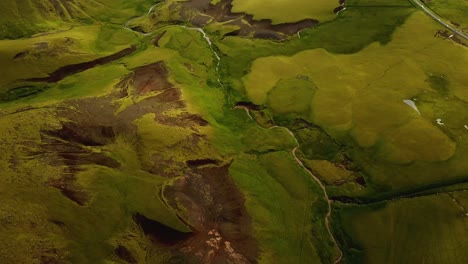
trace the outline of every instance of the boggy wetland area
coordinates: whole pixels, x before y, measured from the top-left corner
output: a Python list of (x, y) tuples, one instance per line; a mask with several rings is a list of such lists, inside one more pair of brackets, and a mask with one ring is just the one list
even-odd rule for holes
[(0, 9), (0, 264), (198, 263), (217, 264), (411, 263), (460, 264), (468, 261), (468, 0), (161, 0), (1, 0)]

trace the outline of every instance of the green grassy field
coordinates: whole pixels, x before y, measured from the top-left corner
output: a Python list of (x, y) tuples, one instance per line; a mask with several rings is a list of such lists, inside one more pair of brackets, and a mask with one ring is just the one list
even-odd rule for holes
[(233, 0), (233, 12), (244, 12), (253, 15), (254, 19), (271, 19), (274, 24), (288, 23), (295, 22), (305, 19), (313, 19), (321, 21), (325, 21), (333, 19), (334, 16), (333, 9), (339, 6), (338, 1), (312, 1), (300, 0), (293, 3), (283, 0), (275, 0), (266, 5), (261, 1)]
[(436, 263), (457, 263), (464, 262), (467, 258), (466, 252), (462, 250), (468, 241), (464, 235), (467, 231), (466, 223), (467, 217), (465, 209), (468, 201), (467, 192), (463, 191), (386, 202), (367, 206), (353, 206), (337, 205), (335, 216), (337, 223), (341, 223), (339, 234), (348, 251), (344, 263), (411, 263), (415, 262)]
[(468, 1), (464, 0), (457, 1), (453, 0), (440, 0), (436, 1), (427, 1), (427, 5), (439, 15), (454, 25), (466, 30), (468, 24), (468, 20), (466, 14), (468, 11)]
[[(142, 242), (134, 223), (129, 219), (135, 211), (177, 230), (188, 232), (187, 227), (178, 220), (157, 194), (162, 186), (173, 184), (166, 178), (157, 177), (142, 170), (152, 163), (155, 156), (181, 163), (202, 157), (207, 157), (234, 162), (230, 171), (237, 185), (243, 187), (242, 192), (250, 197), (246, 204), (247, 210), (253, 217), (253, 232), (262, 250), (261, 263), (269, 263), (279, 255), (285, 260), (295, 256), (299, 262), (307, 259), (328, 260), (336, 254), (324, 228), (323, 216), (325, 203), (322, 199), (318, 187), (295, 162), (289, 152), (296, 144), (284, 129), (264, 130), (246, 120), (246, 115), (241, 110), (232, 110), (225, 105), (223, 91), (219, 85), (206, 85), (215, 83), (214, 58), (205, 40), (198, 31), (176, 27), (163, 28), (166, 34), (159, 42), (159, 47), (151, 46), (145, 44), (151, 37), (141, 39), (117, 28), (109, 27), (104, 29), (96, 27), (94, 32), (95, 39), (85, 42), (89, 53), (117, 50), (128, 35), (130, 41), (143, 43), (137, 52), (115, 63), (99, 66), (67, 77), (57, 83), (52, 83), (44, 92), (1, 104), (3, 128), (12, 131), (3, 133), (10, 143), (1, 145), (5, 151), (2, 165), (6, 187), (12, 190), (19, 190), (16, 184), (7, 183), (38, 164), (36, 160), (21, 165), (21, 172), (11, 167), (11, 159), (27, 159), (29, 151), (19, 152), (11, 146), (17, 145), (19, 149), (24, 139), (29, 142), (40, 152), (43, 139), (40, 131), (60, 129), (65, 119), (55, 119), (54, 109), (66, 107), (66, 102), (79, 102), (89, 100), (100, 100), (114, 94), (123, 77), (139, 67), (157, 62), (165, 62), (170, 73), (169, 81), (183, 89), (182, 97), (191, 113), (200, 113), (211, 125), (206, 128), (197, 128), (197, 133), (201, 133), (213, 143), (204, 142), (198, 145), (195, 152), (188, 142), (193, 135), (193, 129), (153, 122), (160, 114), (146, 114), (131, 122), (136, 128), (136, 138), (143, 143), (136, 146), (129, 135), (121, 134), (112, 145), (90, 148), (95, 153), (103, 153), (125, 166), (117, 169), (103, 168), (97, 165), (82, 167), (83, 171), (76, 175), (77, 185), (94, 198), (85, 207), (87, 211), (83, 217), (77, 219), (76, 214), (81, 214), (84, 209), (63, 198), (59, 191), (46, 186), (33, 192), (30, 188), (20, 190), (29, 194), (21, 206), (35, 206), (35, 198), (51, 209), (30, 209), (34, 214), (31, 221), (42, 221), (44, 217), (74, 228), (62, 235), (47, 221), (42, 223), (44, 230), (24, 230), (25, 226), (19, 226), (6, 235), (5, 239), (9, 239), (15, 230), (23, 230), (25, 239), (41, 236), (42, 232), (52, 235), (49, 246), (70, 261), (77, 263), (94, 262), (112, 259), (114, 247), (122, 243), (131, 251), (135, 259), (141, 259), (144, 252), (138, 244)], [(24, 185), (46, 183), (52, 179), (58, 180), (66, 167), (46, 166), (42, 173), (30, 172), (33, 177)], [(131, 94), (133, 97), (119, 99), (112, 102), (118, 110), (114, 114), (122, 114), (134, 105), (159, 95), (157, 91), (148, 95)], [(19, 261), (28, 261), (41, 252), (35, 245), (44, 241), (38, 240), (31, 244), (30, 253), (19, 258), (14, 248), (21, 246), (20, 241), (5, 250), (6, 262)], [(250, 175), (250, 170), (259, 170), (258, 181), (271, 176), (270, 185), (266, 190), (259, 189), (245, 174)], [(33, 112), (28, 110), (15, 114), (16, 110), (29, 108), (52, 109), (38, 110), (38, 115), (43, 116), (27, 127), (18, 128), (16, 124), (24, 122), (23, 118), (33, 118)], [(273, 196), (285, 201), (282, 206), (262, 196), (263, 191), (281, 192)], [(291, 226), (296, 226), (291, 234), (284, 233), (291, 238), (280, 243), (273, 238)], [(97, 233), (91, 232), (90, 223), (99, 227), (105, 223), (108, 227)], [(166, 109), (164, 115), (178, 117), (180, 110)], [(263, 165), (246, 162), (248, 156), (262, 161)], [(161, 263), (171, 258), (171, 252), (161, 255)], [(290, 203), (298, 204), (285, 212), (280, 211)], [(164, 171), (172, 173), (175, 169), (169, 166)], [(49, 163), (52, 157), (44, 157), (43, 162)], [(162, 202), (146, 204), (147, 199)], [(154, 252), (163, 252), (162, 248), (154, 247)], [(251, 135), (263, 139), (258, 142)], [(28, 73), (30, 77), (43, 76)], [(296, 171), (293, 175), (288, 175), (290, 170)], [(129, 241), (128, 236), (138, 237)], [(49, 38), (61, 38), (55, 34)], [(109, 37), (112, 41), (100, 41)], [(265, 225), (271, 215), (271, 222)], [(9, 199), (6, 193), (2, 197)]]
[[(320, 220), (314, 222), (314, 215), (319, 214), (324, 210), (325, 202), (316, 194), (320, 191), (310, 188), (310, 178), (298, 167), (287, 152), (278, 152), (259, 156), (239, 156), (233, 165), (231, 172), (237, 184), (245, 191), (247, 200), (246, 205), (254, 221), (254, 233), (258, 239), (263, 253), (260, 257), (260, 263), (271, 263), (275, 262), (284, 263), (290, 261), (298, 263), (302, 263), (309, 260), (320, 261), (320, 254), (324, 255), (324, 260), (329, 258), (331, 253), (325, 242), (323, 246), (318, 246), (315, 242), (328, 240)], [(279, 235), (284, 239), (278, 239)]]
[(17, 1), (11, 0), (7, 0), (0, 2), (0, 9), (3, 10), (0, 20), (0, 39), (14, 39), (31, 36), (38, 33), (54, 30), (59, 30), (68, 29), (77, 24), (85, 24), (89, 25), (98, 22), (104, 22), (112, 24), (123, 25), (129, 18), (139, 15), (149, 8), (153, 1), (149, 0), (142, 0), (126, 1), (122, 0), (114, 1), (106, 0), (102, 1), (88, 0), (77, 1), (75, 0), (69, 1), (57, 0), (59, 1), (47, 0), (32, 1), (28, 0)]
[[(236, 89), (238, 97), (266, 107), (263, 111), (271, 114), (274, 122), (291, 127), (301, 143), (300, 153), (306, 165), (327, 184), (328, 195), (364, 201), (380, 200), (426, 190), (431, 194), (444, 187), (464, 190), (456, 183), (465, 182), (468, 170), (466, 166), (466, 97), (464, 85), (467, 81), (462, 69), (466, 61), (466, 48), (459, 44), (434, 37), (435, 33), (443, 28), (419, 11), (415, 13), (408, 1), (377, 4), (373, 1), (349, 1), (348, 10), (342, 13), (333, 21), (322, 25), (313, 30), (304, 30), (298, 38), (292, 38), (286, 45), (260, 40), (240, 40), (230, 36), (220, 41), (218, 47), (226, 56), (223, 73), (231, 86)], [(426, 250), (435, 252), (438, 242), (428, 242), (421, 251), (416, 245), (412, 253), (404, 250), (418, 244), (415, 239), (405, 239), (411, 227), (419, 225), (428, 231), (415, 231), (422, 240), (445, 241), (443, 212), (452, 210), (441, 201), (431, 213), (430, 207), (405, 209), (403, 202), (392, 202), (393, 209), (384, 216), (373, 217), (376, 206), (365, 206), (369, 216), (357, 208), (352, 218), (343, 216), (335, 225), (338, 234), (342, 228), (347, 230), (340, 244), (345, 248), (345, 263), (405, 263), (423, 259), (429, 263), (454, 263), (465, 260), (466, 256), (458, 253), (464, 240), (450, 240), (440, 255), (423, 255)], [(465, 234), (463, 215), (458, 217), (454, 234)], [(340, 216), (358, 206), (335, 207)], [(406, 221), (399, 210), (420, 215)], [(388, 218), (398, 221), (393, 230), (387, 231)], [(417, 111), (407, 104), (410, 99), (416, 104)], [(430, 233), (431, 226), (437, 226), (438, 234)], [(357, 184), (359, 178), (365, 179), (365, 185)], [(434, 219), (432, 225), (425, 222), (425, 218)], [(353, 27), (361, 28), (358, 35)], [(240, 83), (235, 76), (243, 76)], [(366, 26), (358, 27), (366, 21)]]
[[(296, 113), (312, 123), (322, 127), (338, 141), (351, 139), (357, 146), (351, 151), (358, 158), (372, 153), (373, 164), (377, 163), (395, 168), (401, 163), (402, 169), (409, 171), (411, 167), (418, 167), (412, 172), (421, 171), (421, 163), (427, 164), (436, 163), (438, 167), (452, 168), (460, 173), (455, 173), (450, 176), (456, 178), (462, 176), (465, 170), (463, 159), (456, 158), (464, 153), (465, 148), (461, 141), (446, 134), (443, 126), (437, 124), (435, 116), (427, 114), (425, 104), (427, 94), (436, 93), (427, 81), (431, 73), (437, 73), (450, 81), (450, 99), (454, 102), (467, 100), (463, 84), (468, 81), (463, 73), (458, 70), (466, 61), (467, 57), (459, 55), (464, 49), (446, 41), (433, 39), (432, 33), (436, 27), (423, 13), (416, 13), (394, 35), (394, 40), (385, 46), (373, 44), (358, 53), (351, 55), (336, 55), (321, 49), (316, 49), (299, 53), (292, 57), (267, 57), (259, 59), (254, 62), (250, 73), (243, 78), (248, 98), (256, 104), (268, 104), (280, 115), (284, 113)], [(379, 173), (367, 175), (372, 183), (389, 186), (393, 189), (406, 188), (424, 183), (428, 184), (439, 181), (442, 177), (448, 180), (445, 174), (439, 174), (432, 169), (416, 180), (407, 176), (408, 172), (401, 176), (393, 174), (387, 176), (381, 175), (393, 170), (382, 169)], [(289, 85), (293, 91), (286, 96), (277, 93), (285, 81), (292, 79), (303, 84), (294, 89), (296, 84)], [(452, 116), (453, 124), (446, 123), (456, 133), (461, 133), (465, 130), (460, 121), (464, 118), (460, 116), (457, 122)], [(415, 103), (421, 106), (422, 117), (402, 100), (422, 98)], [(427, 38), (408, 39), (403, 36), (412, 35), (415, 30)], [(421, 24), (427, 25), (426, 33), (422, 34)], [(366, 170), (365, 160), (360, 166)], [(442, 116), (442, 107), (438, 114)], [(295, 108), (290, 106), (292, 101)], [(276, 109), (282, 109), (283, 113)]]
[[(343, 252), (343, 263), (465, 263), (468, 257), (464, 250), (466, 243), (468, 155), (468, 78), (463, 68), (468, 64), (467, 46), (435, 34), (444, 28), (407, 1), (347, 0), (345, 12), (332, 13), (339, 1), (277, 1), (270, 2), (234, 0), (232, 11), (253, 15), (253, 19), (268, 19), (275, 25), (309, 19), (320, 20), (319, 24), (288, 35), (281, 41), (256, 38), (250, 34), (236, 36), (240, 26), (223, 21), (226, 10), (217, 10), (225, 1), (212, 1), (203, 13), (185, 14), (183, 4), (201, 5), (205, 2), (166, 1), (148, 13), (155, 1), (143, 0), (7, 1), (0, 2), (0, 63), (0, 185), (0, 240), (6, 242), (0, 249), (0, 263), (334, 263)], [(432, 1), (428, 5), (446, 19), (463, 25), (464, 1)], [(206, 26), (204, 35), (185, 20), (194, 18), (218, 20)], [(238, 23), (250, 23), (244, 16)]]

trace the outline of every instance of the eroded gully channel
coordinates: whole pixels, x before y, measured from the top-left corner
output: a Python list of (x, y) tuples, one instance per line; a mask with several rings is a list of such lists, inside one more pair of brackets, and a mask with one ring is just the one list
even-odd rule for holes
[[(319, 178), (310, 171), (296, 155), (297, 149), (301, 146), (298, 140), (294, 134), (289, 128), (282, 126), (274, 126), (267, 128), (261, 127), (258, 123), (252, 116), (249, 109), (247, 107), (237, 106), (232, 109), (244, 109), (248, 117), (260, 128), (266, 130), (277, 129), (281, 129), (287, 131), (289, 135), (293, 138), (296, 143), (296, 147), (291, 150), (291, 154), (294, 158), (297, 163), (306, 173), (310, 175), (313, 180), (319, 185), (323, 192), (325, 200), (327, 201), (328, 206), (328, 210), (324, 220), (325, 220), (325, 225), (328, 233), (339, 252), (339, 255), (335, 261), (334, 259), (334, 264), (340, 263), (343, 257), (343, 253), (338, 244), (334, 236), (330, 227), (330, 221), (332, 210), (332, 201), (329, 197), (326, 188)], [(190, 27), (183, 25), (178, 25), (181, 27), (190, 30), (194, 30), (199, 31), (204, 39), (207, 43), (213, 55), (217, 61), (215, 70), (217, 74), (217, 80), (220, 86), (224, 88), (224, 86), (220, 79), (219, 68), (221, 61), (221, 57), (214, 48), (214, 45), (208, 34), (201, 28), (194, 27)], [(124, 28), (138, 33), (142, 35), (151, 35), (154, 31), (146, 33), (139, 32), (131, 29), (128, 25), (136, 18), (132, 18), (126, 24), (125, 22)], [(150, 7), (148, 11), (145, 15), (146, 16), (150, 15), (153, 10), (160, 4), (164, 3), (164, 0)]]

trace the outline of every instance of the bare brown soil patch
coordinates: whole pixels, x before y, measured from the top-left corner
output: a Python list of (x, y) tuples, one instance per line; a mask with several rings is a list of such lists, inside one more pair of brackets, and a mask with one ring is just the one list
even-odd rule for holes
[[(134, 121), (150, 113), (155, 113), (154, 122), (186, 129), (192, 133), (185, 141), (171, 147), (176, 153), (183, 152), (196, 153), (200, 146), (209, 144), (204, 135), (199, 133), (199, 127), (210, 125), (201, 116), (188, 112), (180, 90), (167, 80), (168, 72), (163, 62), (136, 68), (132, 74), (123, 78), (110, 95), (96, 98), (86, 98), (69, 101), (55, 113), (61, 121), (61, 128), (53, 131), (42, 131), (43, 138), (41, 147), (51, 165), (62, 168), (62, 174), (48, 180), (46, 184), (58, 189), (64, 196), (80, 205), (86, 205), (95, 194), (95, 190), (90, 190), (78, 184), (80, 173), (92, 167), (101, 166), (117, 170), (126, 165), (114, 160), (106, 147), (116, 142), (118, 138), (134, 138), (134, 150), (141, 163), (141, 170), (160, 176), (171, 178), (186, 175), (175, 181), (175, 185), (167, 187), (156, 195), (163, 195), (182, 221), (188, 223), (193, 233), (182, 233), (172, 229), (138, 212), (134, 212), (133, 219), (146, 239), (158, 247), (162, 247), (183, 259), (195, 259), (203, 263), (256, 263), (258, 255), (258, 247), (252, 236), (252, 229), (249, 216), (244, 205), (245, 201), (241, 193), (230, 177), (228, 170), (229, 166), (224, 161), (205, 156), (193, 157), (185, 161), (176, 161), (162, 149), (151, 156), (147, 155), (146, 142), (141, 141)], [(119, 245), (114, 252), (114, 256), (129, 263), (135, 263), (136, 259), (128, 249)], [(123, 97), (132, 98), (134, 103), (118, 113), (119, 106), (115, 101)], [(178, 113), (169, 116), (166, 112)], [(138, 97), (145, 94), (144, 100)]]
[(159, 62), (152, 64), (148, 65), (139, 67), (135, 69), (133, 75), (132, 79), (136, 94), (145, 94), (152, 91), (164, 91), (170, 88), (173, 88), (173, 86), (168, 80), (168, 71), (163, 62)]
[(53, 187), (59, 189), (64, 196), (77, 203), (77, 204), (82, 206), (86, 204), (89, 199), (88, 195), (81, 187), (76, 184), (76, 179), (74, 175), (73, 174), (69, 174), (59, 179), (50, 180), (48, 184)]
[(259, 111), (261, 110), (261, 106), (255, 104), (251, 102), (238, 102), (237, 104), (236, 102), (235, 108), (242, 108), (254, 111)]
[(167, 246), (173, 246), (190, 238), (194, 234), (190, 233), (186, 233), (175, 230), (156, 221), (147, 218), (143, 215), (137, 213), (133, 217), (134, 221), (140, 226), (145, 234), (154, 242), (161, 243)]
[(115, 139), (115, 134), (113, 126), (98, 125), (94, 125), (91, 121), (90, 124), (79, 124), (70, 122), (62, 124), (62, 129), (59, 130), (54, 134), (64, 140), (78, 143), (87, 146), (102, 146), (107, 144), (111, 142)]
[[(288, 23), (273, 25), (271, 20), (254, 20), (252, 15), (241, 13), (232, 13), (232, 7), (231, 0), (222, 0), (215, 5), (211, 5), (211, 0), (189, 0), (191, 1), (175, 2), (168, 8), (173, 12), (173, 17), (166, 21), (162, 21), (157, 8), (151, 17), (156, 27), (169, 24), (178, 24), (182, 21), (186, 21), (197, 27), (201, 28), (216, 22), (220, 22), (227, 26), (232, 25), (237, 26), (239, 29), (227, 34), (237, 36), (252, 36), (256, 38), (279, 40), (283, 40), (305, 28), (311, 27), (318, 24), (318, 20), (308, 19), (293, 23)], [(133, 30), (141, 30), (141, 27), (136, 26)], [(157, 46), (157, 41), (152, 42)]]
[[(256, 242), (252, 237), (252, 229), (249, 216), (246, 211), (244, 204), (245, 200), (228, 173), (229, 165), (219, 166), (214, 165), (216, 161), (206, 159), (189, 162), (196, 166), (191, 166), (191, 172), (187, 173), (187, 176), (179, 180), (172, 186), (166, 188), (164, 194), (172, 201), (178, 200), (186, 210), (179, 208), (181, 216), (194, 228), (194, 235), (189, 239), (180, 245), (181, 252), (198, 256), (203, 263), (256, 263), (258, 255), (258, 250)], [(172, 203), (173, 208), (178, 208), (178, 204)]]
[(187, 166), (193, 168), (197, 168), (202, 166), (211, 165), (219, 165), (220, 161), (219, 161), (212, 159), (198, 159), (194, 160), (189, 160), (186, 162)]
[(125, 246), (119, 245), (114, 251), (115, 253), (119, 258), (127, 263), (131, 264), (135, 264), (138, 263), (138, 262), (132, 254)]
[[(198, 16), (190, 17), (190, 9), (194, 9), (203, 14), (212, 17), (215, 22), (227, 22), (226, 25), (235, 25), (239, 27), (239, 30), (231, 33), (231, 35), (248, 36), (252, 35), (257, 38), (271, 39), (280, 40), (284, 39), (289, 35), (294, 34), (303, 29), (316, 25), (319, 21), (309, 19), (294, 23), (289, 23), (274, 25), (272, 24), (271, 20), (254, 20), (252, 15), (240, 13), (232, 13), (232, 5), (230, 0), (223, 0), (215, 5), (210, 4), (211, 0), (191, 0), (193, 1), (184, 2), (184, 10), (189, 10), (184, 13), (185, 17), (195, 25), (201, 27), (206, 26), (209, 22), (198, 19)], [(248, 21), (244, 24), (242, 20)]]

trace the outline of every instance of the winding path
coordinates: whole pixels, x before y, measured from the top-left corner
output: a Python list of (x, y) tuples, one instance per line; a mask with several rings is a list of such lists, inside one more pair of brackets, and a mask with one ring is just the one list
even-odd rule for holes
[(250, 113), (250, 110), (246, 107), (238, 106), (234, 108), (240, 109), (244, 109), (250, 119), (254, 121), (257, 126), (258, 127), (265, 130), (277, 129), (281, 129), (285, 130), (289, 133), (296, 143), (296, 147), (294, 147), (291, 151), (292, 156), (294, 157), (298, 165), (311, 176), (314, 181), (318, 184), (324, 193), (324, 197), (327, 201), (328, 205), (328, 211), (325, 217), (325, 223), (327, 231), (339, 252), (339, 256), (334, 262), (334, 264), (340, 263), (343, 257), (343, 253), (338, 244), (331, 230), (330, 225), (330, 220), (332, 209), (332, 201), (329, 197), (326, 188), (319, 178), (312, 173), (303, 163), (297, 156), (296, 153), (297, 150), (300, 146), (300, 144), (296, 137), (292, 131), (286, 127), (282, 126), (274, 126), (267, 128), (260, 126)]
[(421, 8), (426, 14), (439, 23), (451, 31), (455, 34), (465, 39), (466, 40), (468, 40), (468, 35), (466, 35), (463, 31), (459, 30), (443, 20), (442, 18), (433, 11), (428, 8), (421, 0), (410, 0), (414, 5)]

